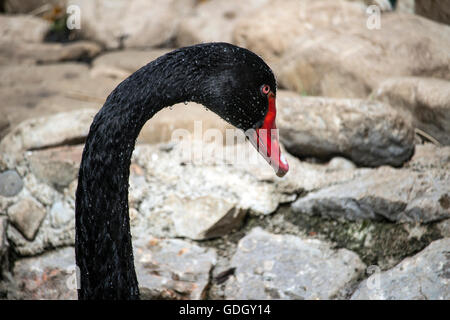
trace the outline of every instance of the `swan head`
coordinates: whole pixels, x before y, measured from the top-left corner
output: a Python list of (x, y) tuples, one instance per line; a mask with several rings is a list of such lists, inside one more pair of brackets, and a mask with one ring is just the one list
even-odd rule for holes
[(257, 55), (249, 50), (226, 43), (201, 44), (206, 59), (199, 60), (203, 70), (202, 76), (195, 100), (204, 105), (234, 126), (244, 131), (250, 142), (273, 168), (278, 176), (282, 177), (289, 171), (289, 165), (281, 152), (276, 124), (276, 79), (270, 67)]

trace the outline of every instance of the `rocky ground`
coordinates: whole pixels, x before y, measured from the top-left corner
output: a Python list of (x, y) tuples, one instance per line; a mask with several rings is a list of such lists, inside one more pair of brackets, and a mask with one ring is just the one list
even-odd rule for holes
[[(0, 299), (76, 299), (76, 281), (74, 254), (74, 195), (83, 144), (93, 117), (115, 85), (143, 65), (172, 48), (207, 41), (228, 41), (258, 52), (273, 68), (279, 84), (277, 122), (291, 171), (280, 180), (260, 157), (252, 161), (229, 161), (229, 153), (256, 153), (245, 144), (228, 146), (192, 140), (176, 143), (169, 140), (174, 129), (181, 128), (194, 132), (194, 120), (202, 120), (202, 132), (213, 127), (224, 131), (231, 126), (193, 102), (162, 111), (147, 123), (140, 135), (132, 160), (129, 199), (136, 268), (143, 298), (176, 299), (450, 299), (450, 31), (447, 7), (439, 8), (439, 1), (415, 1), (405, 1), (398, 1), (397, 11), (382, 11), (380, 29), (367, 29), (365, 8), (375, 1), (287, 0), (217, 1), (113, 1), (49, 1), (46, 8), (40, 0), (22, 2), (3, 0), (3, 8), (9, 14), (0, 14), (0, 254)], [(61, 9), (68, 3), (82, 7), (82, 28), (75, 32), (57, 28)], [(200, 152), (204, 157), (202, 163), (195, 158)], [(187, 144), (192, 153), (185, 154)]]

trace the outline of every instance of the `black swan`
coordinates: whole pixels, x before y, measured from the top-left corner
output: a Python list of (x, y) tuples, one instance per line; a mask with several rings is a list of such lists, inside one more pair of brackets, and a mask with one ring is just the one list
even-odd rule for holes
[(139, 299), (138, 283), (134, 267), (128, 209), (128, 183), (131, 158), (136, 139), (145, 122), (163, 108), (177, 103), (189, 101), (200, 103), (236, 127), (245, 131), (253, 144), (272, 166), (280, 177), (288, 171), (288, 164), (281, 154), (277, 136), (274, 132), (276, 111), (275, 105), (276, 81), (272, 71), (260, 57), (246, 49), (225, 43), (207, 43), (178, 49), (160, 57), (141, 68), (117, 86), (108, 97), (105, 103), (92, 122), (83, 153), (79, 173), (75, 207), (76, 221), (76, 236), (75, 243), (76, 263), (79, 269), (80, 285), (78, 292), (79, 299)]

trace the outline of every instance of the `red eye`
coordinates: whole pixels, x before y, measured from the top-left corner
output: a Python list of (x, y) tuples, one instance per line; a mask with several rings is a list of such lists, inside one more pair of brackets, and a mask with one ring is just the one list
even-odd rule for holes
[(261, 88), (261, 90), (262, 94), (267, 95), (270, 91), (270, 86), (268, 85), (263, 85)]

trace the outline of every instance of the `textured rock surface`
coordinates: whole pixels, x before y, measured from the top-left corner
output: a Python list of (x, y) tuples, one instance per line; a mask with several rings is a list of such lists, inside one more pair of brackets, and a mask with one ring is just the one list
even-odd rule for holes
[(228, 279), (225, 293), (227, 299), (329, 299), (335, 297), (347, 285), (356, 279), (363, 270), (365, 266), (356, 254), (346, 249), (332, 250), (329, 245), (319, 240), (301, 239), (297, 237), (288, 235), (273, 235), (257, 227), (240, 240), (237, 251), (231, 261), (231, 265), (236, 268), (234, 277)]
[(450, 217), (450, 175), (448, 169), (439, 170), (435, 169), (423, 172), (401, 169), (394, 169), (387, 167), (381, 167), (360, 176), (354, 180), (319, 190), (299, 199), (292, 204), (292, 209), (300, 214), (319, 215), (336, 218), (342, 217), (350, 220), (367, 219), (381, 219), (385, 218), (391, 221), (411, 221), (425, 223), (439, 220)]
[[(38, 230), (33, 241), (29, 241), (16, 227), (9, 227), (7, 231), (8, 239), (14, 246), (14, 251), (20, 255), (26, 256), (39, 254), (43, 252), (47, 249), (69, 245), (73, 245), (75, 232), (74, 227), (74, 196), (76, 184), (72, 184), (67, 188), (63, 190), (64, 194), (60, 193), (45, 183), (41, 182), (33, 175), (29, 173), (24, 176), (24, 188), (17, 196), (10, 198), (0, 198), (0, 210), (10, 213), (11, 207), (18, 203), (39, 202), (39, 207), (43, 207), (43, 212), (45, 216), (41, 222)], [(35, 212), (26, 210), (30, 216)]]
[(246, 211), (241, 209), (236, 208), (234, 203), (230, 203), (224, 198), (217, 198), (213, 196), (202, 196), (194, 199), (182, 198), (169, 195), (163, 205), (166, 209), (173, 212), (172, 219), (176, 235), (198, 240), (222, 236), (239, 227), (245, 217)]
[(450, 81), (438, 79), (428, 78), (405, 77), (389, 79), (381, 83), (379, 87), (371, 94), (373, 98), (388, 103), (396, 109), (400, 111), (405, 118), (410, 119), (414, 126), (424, 131), (436, 139), (442, 144), (446, 145), (450, 145)]
[(352, 299), (376, 300), (380, 299), (423, 300), (446, 300), (450, 299), (450, 238), (446, 238), (431, 243), (426, 249), (414, 256), (406, 259), (392, 269), (381, 273), (375, 273), (366, 280), (361, 283), (356, 291), (352, 296)]
[(10, 292), (16, 292), (17, 296), (11, 296), (7, 298), (56, 300), (57, 299), (77, 299), (77, 282), (75, 264), (75, 255), (73, 246), (66, 248), (48, 252), (40, 256), (21, 259), (16, 262), (13, 270), (14, 276), (15, 284), (20, 290), (10, 290)]
[[(96, 112), (96, 109), (83, 109), (70, 112), (56, 114), (52, 116), (33, 119), (23, 122), (9, 133), (0, 143), (0, 153), (3, 153), (3, 160), (9, 167), (13, 167), (23, 156), (23, 152), (27, 150), (73, 143), (83, 141), (88, 133), (90, 124)], [(54, 125), (58, 122), (58, 126)]]
[(46, 183), (57, 188), (67, 187), (71, 182), (77, 178), (83, 149), (83, 145), (78, 145), (76, 146), (67, 146), (47, 149), (40, 151), (35, 151), (26, 155), (32, 172), (37, 178)]
[(81, 10), (81, 23), (82, 27), (81, 31), (86, 38), (100, 42), (110, 49), (117, 48), (121, 46), (130, 47), (152, 47), (165, 44), (171, 40), (175, 35), (179, 24), (183, 16), (186, 16), (193, 8), (195, 1), (193, 0), (181, 1), (167, 0), (139, 0), (131, 2), (124, 0), (115, 1), (99, 0), (69, 0), (68, 4), (75, 4), (79, 6)]
[(367, 166), (391, 165), (398, 166), (402, 164), (412, 156), (414, 148), (414, 132), (410, 123), (404, 120), (401, 115), (388, 105), (366, 100), (348, 99), (339, 99), (316, 97), (302, 97), (296, 94), (280, 91), (277, 100), (278, 106), (277, 123), (282, 141), (289, 152), (300, 157), (316, 157), (329, 160), (333, 155), (341, 155), (350, 159), (358, 165)]
[(20, 232), (26, 239), (31, 241), (34, 240), (36, 234), (46, 214), (45, 208), (41, 204), (35, 200), (28, 198), (16, 203), (8, 208), (8, 217), (11, 222)]
[(12, 170), (7, 170), (7, 171), (0, 173), (0, 196), (9, 197), (15, 196), (16, 195), (22, 190), (23, 186), (23, 182), (21, 178), (16, 171)]
[(147, 236), (138, 240), (134, 240), (134, 247), (135, 263), (141, 294), (143, 299), (199, 299), (204, 298), (204, 292), (209, 282), (209, 274), (216, 262), (216, 253), (211, 249), (206, 249), (182, 240), (176, 239), (158, 239)]
[[(291, 90), (310, 95), (319, 95), (331, 97), (366, 98), (382, 81), (392, 77), (407, 76), (421, 76), (450, 79), (450, 27), (442, 25), (414, 15), (392, 13), (383, 16), (381, 29), (371, 30), (366, 27), (366, 17), (362, 21), (350, 23), (338, 28), (316, 30), (296, 38), (295, 43), (283, 56), (275, 67), (280, 85)], [(286, 24), (285, 19), (278, 22)]]

